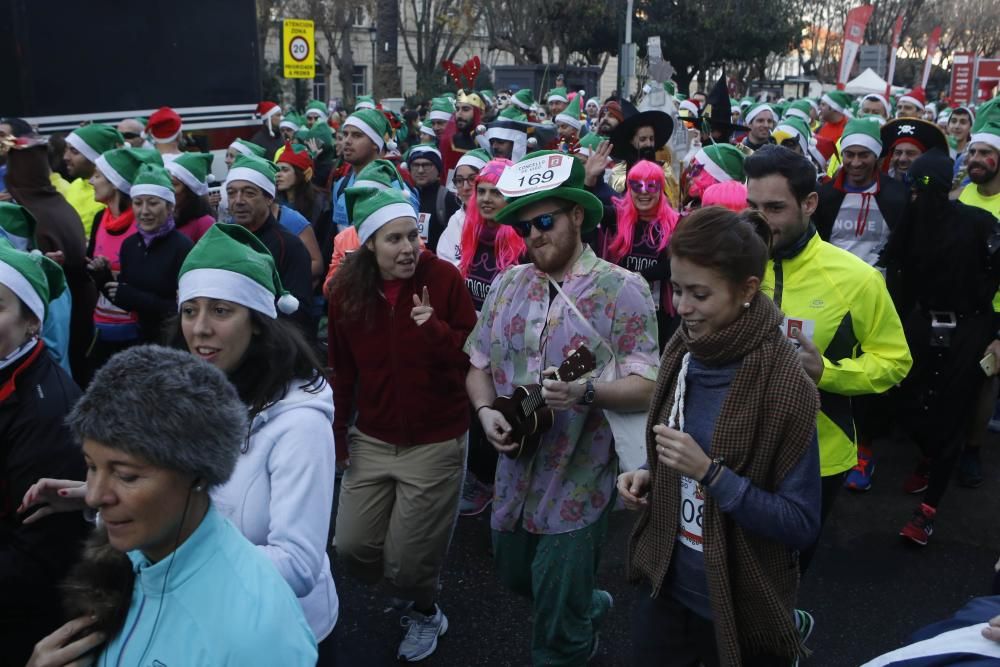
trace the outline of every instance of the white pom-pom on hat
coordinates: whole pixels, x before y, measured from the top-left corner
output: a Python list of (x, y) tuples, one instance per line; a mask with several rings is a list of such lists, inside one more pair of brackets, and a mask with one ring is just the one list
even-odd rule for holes
[(300, 305), (298, 299), (289, 293), (284, 293), (277, 301), (277, 307), (279, 311), (287, 315), (295, 313), (298, 309)]

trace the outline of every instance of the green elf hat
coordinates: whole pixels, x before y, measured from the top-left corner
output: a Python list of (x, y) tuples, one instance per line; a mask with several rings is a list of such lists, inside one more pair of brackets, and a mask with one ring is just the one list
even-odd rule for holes
[(745, 182), (745, 175), (743, 166), (744, 154), (735, 146), (728, 144), (712, 144), (699, 150), (695, 158), (713, 178), (720, 182), (734, 181)]
[(180, 269), (178, 283), (178, 305), (199, 297), (224, 300), (239, 304), (273, 319), (277, 317), (277, 311), (290, 316), (298, 309), (299, 301), (284, 289), (273, 258), (264, 244), (251, 232), (240, 225), (217, 223), (209, 228), (187, 256)]
[[(563, 199), (581, 206), (585, 212), (582, 233), (590, 232), (597, 227), (603, 216), (603, 206), (600, 199), (585, 189), (585, 171), (582, 162), (572, 156), (556, 151), (535, 151), (505, 169), (497, 183), (497, 188), (509, 203), (495, 215), (498, 223), (511, 225), (519, 220), (518, 212), (536, 202), (551, 198)], [(550, 173), (552, 178), (544, 179)], [(542, 178), (531, 178), (538, 175)]]
[(420, 127), (420, 135), (428, 137), (431, 139), (436, 140), (437, 136), (432, 127), (427, 123), (422, 123)]
[(293, 111), (283, 115), (281, 122), (279, 124), (279, 128), (290, 129), (293, 131), (297, 131), (301, 126), (305, 125), (305, 120), (301, 115)]
[(975, 112), (975, 120), (972, 126), (972, 134), (974, 135), (980, 132), (990, 123), (1000, 123), (1000, 97), (996, 97), (979, 106)]
[(359, 172), (353, 185), (345, 190), (345, 204), (349, 220), (354, 220), (354, 208), (358, 202), (366, 197), (371, 196), (372, 191), (381, 191), (396, 190), (401, 192), (409, 198), (410, 191), (394, 164), (390, 161), (383, 159), (376, 159)]
[(481, 99), (485, 102), (488, 107), (492, 107), (495, 106), (495, 98), (496, 96), (493, 90), (485, 89), (487, 90), (482, 90), (478, 93)]
[(234, 181), (246, 181), (258, 187), (273, 198), (276, 192), (275, 179), (277, 168), (273, 163), (263, 158), (240, 155), (235, 160), (226, 178), (225, 186)]
[(158, 151), (154, 149), (130, 148), (121, 148), (108, 151), (98, 157), (94, 165), (107, 180), (111, 182), (119, 191), (127, 195), (131, 195), (131, 188), (141, 166), (145, 164), (151, 164), (163, 167), (163, 161)]
[(454, 93), (449, 91), (442, 94), (442, 96), (450, 101), (452, 105), (452, 109), (454, 110), (456, 99), (457, 101), (457, 95)]
[(773, 119), (777, 119), (778, 115), (773, 107), (769, 104), (764, 102), (760, 102), (749, 107), (744, 114), (744, 123), (748, 125), (759, 115), (764, 112), (770, 112)]
[(797, 118), (807, 123), (811, 123), (811, 114), (812, 106), (808, 100), (804, 99), (799, 99), (790, 104), (784, 115), (785, 118)]
[(15, 248), (4, 238), (0, 238), (0, 284), (4, 285), (22, 301), (31, 313), (37, 317), (40, 323), (44, 324), (49, 302), (61, 295), (65, 288), (65, 278), (60, 266), (47, 258), (37, 249), (27, 252)]
[(477, 148), (463, 154), (456, 164), (456, 168), (463, 166), (468, 166), (476, 170), (477, 172), (482, 170), (492, 157), (486, 150)]
[(29, 251), (35, 247), (35, 237), (36, 221), (29, 211), (22, 206), (8, 202), (0, 202), (0, 238), (8, 241), (11, 246), (18, 250)]
[(305, 130), (303, 139), (307, 141), (311, 139), (316, 141), (323, 149), (331, 149), (334, 144), (334, 139), (332, 130), (328, 124), (324, 122), (322, 123), (316, 123), (310, 128), (301, 128), (300, 131)]
[(124, 138), (116, 128), (105, 124), (91, 124), (76, 129), (64, 138), (66, 143), (74, 148), (92, 163), (96, 163), (99, 156), (104, 153), (124, 145)]
[(840, 142), (840, 151), (852, 147), (858, 147), (866, 149), (878, 156), (882, 152), (883, 143), (880, 133), (880, 128), (877, 123), (864, 119), (855, 119), (850, 121), (845, 125)]
[(355, 111), (366, 109), (376, 109), (376, 105), (374, 100), (372, 96), (364, 95), (356, 97)]
[(834, 90), (822, 95), (821, 100), (833, 109), (841, 114), (845, 114), (849, 111), (853, 98), (844, 91)]
[(238, 138), (231, 143), (229, 147), (243, 156), (265, 158), (266, 156), (266, 149), (258, 144), (242, 139)]
[(149, 195), (158, 197), (172, 204), (176, 203), (174, 190), (170, 174), (163, 166), (143, 164), (139, 169), (131, 187), (130, 196), (134, 198), (140, 196)]
[(208, 194), (207, 178), (210, 173), (214, 155), (207, 153), (185, 152), (172, 161), (168, 162), (165, 166), (170, 175), (182, 183), (197, 196), (203, 196)]
[(780, 121), (776, 126), (772, 132), (772, 136), (779, 145), (788, 138), (794, 138), (799, 145), (804, 155), (809, 155), (809, 141), (812, 136), (811, 132), (806, 121), (798, 117), (793, 116), (789, 116)]
[(387, 146), (391, 134), (388, 120), (380, 111), (372, 109), (364, 109), (356, 111), (345, 120), (344, 126), (351, 126), (355, 127), (365, 134), (376, 146), (380, 150), (389, 147), (391, 151), (393, 147)]
[(531, 111), (534, 101), (533, 96), (530, 89), (526, 88), (522, 88), (511, 96), (511, 104), (523, 112)]
[(595, 132), (590, 132), (578, 141), (578, 148), (577, 153), (588, 158), (598, 147), (602, 141), (606, 140), (607, 138)]
[(512, 105), (510, 105), (501, 111), (497, 118), (499, 118), (521, 122), (527, 122), (527, 116), (519, 109)]
[(994, 150), (1000, 152), (1000, 121), (994, 120), (987, 122), (979, 127), (978, 130), (971, 135), (970, 144), (981, 143), (988, 145)]
[(437, 120), (450, 121), (453, 114), (454, 108), (451, 102), (447, 98), (441, 97), (432, 99), (430, 111), (428, 115), (429, 121)]
[(408, 196), (396, 189), (380, 190), (365, 188), (366, 192), (357, 198), (354, 208), (352, 222), (357, 231), (360, 243), (364, 244), (378, 229), (399, 218), (410, 218), (416, 221), (417, 214)]
[(581, 115), (581, 101), (584, 97), (578, 94), (574, 98), (563, 111), (556, 115), (555, 120), (556, 123), (564, 123), (579, 131), (582, 126)]
[(554, 101), (568, 103), (568, 92), (566, 87), (557, 87), (550, 90), (546, 95), (546, 103)]
[(318, 118), (320, 121), (325, 122), (327, 118), (327, 107), (323, 102), (313, 99), (307, 105), (304, 114), (306, 118), (313, 117)]

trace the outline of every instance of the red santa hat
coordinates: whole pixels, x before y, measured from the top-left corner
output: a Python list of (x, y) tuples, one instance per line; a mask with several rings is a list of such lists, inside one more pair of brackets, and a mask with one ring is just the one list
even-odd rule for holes
[(917, 86), (902, 96), (898, 99), (897, 104), (905, 102), (908, 102), (917, 106), (920, 110), (924, 110), (926, 105), (926, 94), (922, 87)]
[(180, 135), (182, 128), (182, 119), (174, 110), (168, 107), (161, 107), (149, 117), (146, 127), (146, 133), (154, 143), (170, 143), (176, 140)]
[(274, 137), (274, 131), (269, 120), (273, 115), (281, 113), (281, 109), (276, 103), (264, 100), (260, 102), (256, 108), (255, 115), (262, 120), (262, 122), (268, 130), (270, 136)]

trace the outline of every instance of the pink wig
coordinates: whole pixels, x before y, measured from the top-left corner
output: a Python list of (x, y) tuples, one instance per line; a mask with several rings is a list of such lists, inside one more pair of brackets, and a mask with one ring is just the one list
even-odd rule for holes
[(702, 208), (715, 205), (724, 207), (738, 214), (748, 207), (747, 198), (747, 189), (745, 185), (737, 181), (727, 181), (713, 184), (705, 190), (701, 198)]
[[(660, 195), (654, 219), (648, 226), (646, 232), (648, 242), (661, 251), (667, 246), (669, 239), (679, 220), (679, 214), (671, 207), (665, 192), (666, 183), (662, 167), (655, 162), (644, 160), (638, 162), (628, 171), (627, 180), (657, 181), (660, 185)], [(638, 223), (639, 217), (630, 193), (627, 188), (622, 196), (613, 198), (617, 216), (617, 230), (608, 247), (608, 261), (617, 262), (632, 251), (635, 227)]]
[[(486, 222), (479, 213), (477, 194), (474, 190), (466, 206), (466, 216), (462, 231), (461, 242), (461, 258), (459, 266), (463, 277), (467, 277), (478, 246), (479, 239)], [(518, 262), (525, 249), (524, 240), (508, 225), (499, 225), (495, 242), (495, 251), (498, 270), (502, 271)], [(476, 184), (483, 182), (495, 185), (506, 167), (513, 164), (510, 160), (495, 158), (487, 163), (474, 179)]]

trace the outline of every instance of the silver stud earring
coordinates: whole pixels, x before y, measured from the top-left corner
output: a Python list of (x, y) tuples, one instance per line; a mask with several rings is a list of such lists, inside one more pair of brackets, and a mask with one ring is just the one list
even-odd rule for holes
[(195, 491), (200, 492), (202, 492), (204, 489), (205, 488), (201, 485), (199, 485), (195, 487)]
[(749, 303), (751, 302), (744, 302), (743, 307), (745, 309), (749, 309), (751, 304)]

